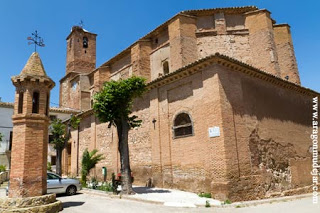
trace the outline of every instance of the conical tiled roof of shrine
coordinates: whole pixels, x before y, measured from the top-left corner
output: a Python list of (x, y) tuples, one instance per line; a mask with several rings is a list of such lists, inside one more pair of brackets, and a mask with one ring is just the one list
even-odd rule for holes
[(19, 84), (19, 82), (22, 82), (26, 80), (30, 81), (45, 82), (45, 84), (51, 88), (53, 88), (55, 85), (54, 81), (49, 77), (48, 77), (46, 73), (40, 57), (38, 53), (37, 52), (33, 52), (22, 70), (19, 75), (15, 76), (14, 75), (11, 79), (14, 85)]
[(22, 70), (20, 74), (21, 75), (39, 76), (47, 77), (47, 75), (44, 68), (40, 57), (38, 53), (37, 52), (33, 52), (31, 56), (29, 58), (26, 64)]

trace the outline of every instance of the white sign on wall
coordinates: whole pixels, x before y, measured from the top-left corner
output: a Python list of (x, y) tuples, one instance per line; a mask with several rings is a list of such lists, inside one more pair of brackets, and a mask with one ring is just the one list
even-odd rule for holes
[(220, 135), (220, 128), (218, 127), (209, 127), (208, 132), (209, 130), (209, 135), (210, 139), (212, 137), (219, 137)]

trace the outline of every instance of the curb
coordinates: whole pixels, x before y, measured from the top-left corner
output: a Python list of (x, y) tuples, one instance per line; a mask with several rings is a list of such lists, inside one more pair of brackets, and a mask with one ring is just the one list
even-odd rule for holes
[(130, 200), (142, 202), (153, 204), (163, 205), (166, 202), (159, 201), (145, 200), (145, 199), (130, 197), (130, 195), (115, 195), (111, 192), (107, 192), (91, 189), (82, 189), (82, 190), (78, 192), (81, 192), (87, 194), (89, 194), (101, 196), (106, 197), (113, 198)]
[[(253, 206), (270, 203), (274, 203), (283, 202), (300, 199), (308, 197), (312, 197), (312, 193), (307, 193), (309, 194), (305, 194), (289, 196), (274, 198), (258, 200), (246, 201), (240, 202), (236, 202), (231, 204), (215, 205), (211, 205), (211, 207), (218, 208), (239, 208)], [(155, 201), (138, 198), (132, 197), (129, 196), (131, 195), (125, 195), (119, 196), (121, 195), (115, 195), (110, 192), (106, 192), (92, 189), (82, 189), (80, 192), (87, 194), (89, 194), (107, 197), (112, 198), (123, 199), (137, 201), (147, 203), (162, 205), (166, 202), (160, 201)], [(205, 204), (201, 205), (195, 203), (196, 207), (205, 207)]]
[(308, 197), (312, 197), (312, 193), (307, 193), (309, 194), (305, 194), (289, 196), (273, 198), (258, 200), (246, 201), (240, 202), (236, 202), (231, 204), (217, 205), (211, 205), (211, 207), (224, 208), (239, 208), (253, 206), (264, 204), (273, 203), (285, 202), (289, 201), (296, 200)]

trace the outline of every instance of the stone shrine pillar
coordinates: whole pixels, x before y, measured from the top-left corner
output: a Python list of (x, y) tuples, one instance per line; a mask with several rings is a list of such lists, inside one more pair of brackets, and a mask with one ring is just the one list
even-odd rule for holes
[(13, 137), (11, 159), (10, 184), (9, 189), (9, 198), (0, 198), (0, 212), (21, 212), (19, 213), (39, 212), (54, 213), (62, 210), (62, 205), (61, 201), (57, 201), (55, 194), (46, 195), (47, 191), (47, 161), (48, 139), (50, 91), (55, 85), (54, 81), (47, 76), (38, 53), (34, 52), (30, 57), (27, 63), (19, 75), (11, 78), (13, 83), (16, 88), (13, 119)]
[(46, 194), (47, 186), (47, 155), (48, 143), (49, 109), (50, 91), (56, 84), (47, 76), (38, 53), (34, 52), (30, 57), (27, 63), (19, 75), (11, 78), (12, 82), (16, 88), (13, 121), (13, 137), (11, 163), (10, 180), (9, 197), (25, 197), (40, 196)]

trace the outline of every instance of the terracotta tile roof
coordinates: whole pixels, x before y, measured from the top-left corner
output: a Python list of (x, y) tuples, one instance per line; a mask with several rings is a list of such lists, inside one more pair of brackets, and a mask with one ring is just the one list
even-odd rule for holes
[(20, 75), (24, 75), (41, 76), (47, 76), (47, 75), (44, 69), (42, 62), (38, 53), (37, 52), (33, 52), (29, 58), (26, 64), (22, 70), (20, 74)]
[(223, 12), (227, 14), (238, 13), (244, 13), (256, 10), (258, 10), (259, 9), (255, 6), (244, 6), (242, 7), (236, 7), (218, 8), (201, 9), (195, 10), (189, 10), (183, 11), (180, 13), (191, 15), (197, 16), (200, 15), (210, 15), (216, 13)]
[(0, 102), (0, 107), (9, 108), (13, 108), (14, 106), (14, 104), (9, 102)]
[(235, 71), (243, 72), (243, 73), (262, 80), (275, 84), (280, 87), (282, 87), (293, 90), (299, 92), (303, 94), (311, 95), (315, 95), (319, 96), (320, 94), (319, 92), (310, 89), (283, 79), (279, 77), (262, 70), (256, 68), (250, 65), (230, 57), (219, 53), (215, 53), (215, 54), (199, 59), (175, 71), (160, 77), (148, 83), (148, 88), (153, 88), (158, 87), (170, 82), (175, 81), (179, 79), (192, 74), (201, 70), (205, 67), (211, 64), (216, 63), (229, 68)]
[(54, 107), (50, 107), (50, 112), (66, 113), (71, 114), (75, 114), (80, 112), (80, 110), (77, 110), (69, 108), (64, 108)]
[[(78, 110), (67, 108), (51, 107), (50, 108), (50, 112), (65, 113), (67, 114), (78, 113), (81, 111), (79, 110)], [(14, 108), (14, 103), (8, 102), (0, 102), (0, 107), (9, 108)]]

